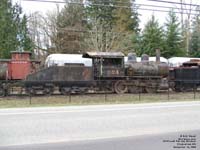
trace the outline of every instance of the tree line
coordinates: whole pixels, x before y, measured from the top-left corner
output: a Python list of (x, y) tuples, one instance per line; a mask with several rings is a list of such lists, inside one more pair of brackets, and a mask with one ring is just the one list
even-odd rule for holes
[(0, 58), (9, 58), (10, 56), (10, 51), (17, 51), (29, 50), (29, 51), (33, 50), (33, 42), (32, 42), (30, 37), (29, 37), (27, 25), (27, 16), (22, 13), (22, 8), (17, 4), (13, 4), (12, 5), (11, 0), (1, 0), (0, 3)]
[[(187, 28), (188, 20), (180, 20), (173, 9), (170, 10), (163, 25), (160, 25), (159, 22), (154, 15), (146, 22), (143, 29), (139, 28), (140, 19), (140, 15), (134, 1), (126, 0), (86, 0), (83, 5), (83, 0), (67, 0), (65, 6), (62, 8), (58, 7), (54, 10), (45, 15), (38, 12), (36, 12), (27, 16), (22, 12), (22, 8), (17, 4), (12, 4), (10, 0), (0, 0), (0, 58), (8, 58), (10, 51), (23, 50), (33, 51), (38, 56), (43, 57), (43, 53), (82, 53), (86, 51), (102, 51), (106, 52), (115, 51), (120, 51), (125, 53), (134, 52), (140, 55), (145, 53), (151, 56), (155, 56), (155, 49), (160, 48), (162, 56), (167, 58), (175, 56), (187, 56), (200, 57), (200, 18), (199, 13), (192, 18), (191, 28)], [(200, 9), (196, 8), (197, 12)]]

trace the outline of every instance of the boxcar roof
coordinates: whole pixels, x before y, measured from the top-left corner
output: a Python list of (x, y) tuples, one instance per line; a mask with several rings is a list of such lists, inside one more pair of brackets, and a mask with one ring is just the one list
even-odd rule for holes
[(11, 51), (11, 53), (19, 53), (28, 54), (32, 54), (32, 52), (28, 51)]
[(124, 56), (125, 55), (121, 52), (87, 52), (83, 54), (83, 58), (123, 58)]

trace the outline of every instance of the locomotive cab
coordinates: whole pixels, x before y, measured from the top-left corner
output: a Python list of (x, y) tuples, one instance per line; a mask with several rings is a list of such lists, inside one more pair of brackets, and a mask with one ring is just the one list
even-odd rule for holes
[(86, 58), (90, 58), (92, 59), (93, 69), (94, 79), (96, 80), (101, 79), (112, 78), (121, 77), (125, 76), (124, 59), (124, 54), (120, 52), (88, 52), (82, 55), (84, 56), (82, 57)]

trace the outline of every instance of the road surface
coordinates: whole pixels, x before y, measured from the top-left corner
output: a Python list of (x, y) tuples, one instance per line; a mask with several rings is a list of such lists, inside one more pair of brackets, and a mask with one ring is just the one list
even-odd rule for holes
[(174, 133), (178, 133), (178, 135), (187, 131), (188, 133), (192, 132), (197, 134), (195, 136), (199, 137), (200, 125), (200, 102), (173, 102), (169, 103), (138, 104), (124, 105), (117, 105), (85, 106), (62, 107), (40, 108), (7, 109), (0, 109), (0, 149), (5, 149), (5, 147), (16, 147), (16, 144), (20, 146), (30, 144), (34, 145), (44, 143), (61, 143), (65, 145), (66, 143), (86, 141), (98, 141), (104, 138), (103, 142), (108, 142), (104, 139), (110, 139), (114, 143), (116, 138), (123, 139), (129, 137), (133, 137), (128, 139), (133, 139), (137, 141), (136, 137), (142, 136), (144, 139), (149, 136), (162, 137), (166, 134), (170, 134), (170, 138), (174, 136)]
[[(40, 144), (20, 145), (14, 146), (9, 146), (1, 147), (0, 149), (5, 150), (174, 150), (178, 149), (185, 150), (199, 150), (200, 144), (200, 143), (196, 141), (200, 141), (200, 137), (196, 137), (198, 136), (196, 135), (200, 135), (200, 130), (195, 130), (197, 131), (179, 132), (173, 133), (169, 133), (154, 135), (147, 135), (137, 136), (118, 138), (103, 139), (93, 140), (80, 141), (68, 142), (48, 143)], [(177, 140), (179, 139), (181, 135), (188, 136), (197, 136), (193, 139), (197, 142), (180, 143), (182, 142), (165, 142), (169, 140), (170, 141)], [(187, 144), (187, 145), (183, 147), (182, 144)]]

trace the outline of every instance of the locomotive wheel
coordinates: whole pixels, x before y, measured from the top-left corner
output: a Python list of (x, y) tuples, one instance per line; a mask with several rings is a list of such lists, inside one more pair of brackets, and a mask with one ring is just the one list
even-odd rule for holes
[(116, 83), (115, 81), (114, 88), (115, 92), (118, 94), (123, 94), (127, 92), (128, 90), (128, 88), (125, 82), (123, 81), (117, 81)]
[(67, 87), (61, 87), (60, 89), (60, 93), (63, 95), (68, 95), (71, 91), (71, 89)]
[(175, 92), (184, 92), (185, 90), (183, 86), (179, 85), (175, 85), (175, 87), (173, 88)]
[(182, 89), (180, 88), (175, 87), (174, 89), (173, 87), (173, 91), (178, 92), (182, 92)]
[(142, 93), (142, 88), (135, 86), (129, 86), (128, 91), (128, 92), (133, 94)]
[(157, 88), (155, 87), (146, 87), (145, 90), (147, 93), (156, 93), (157, 92)]
[(43, 94), (48, 95), (52, 95), (54, 90), (53, 89), (52, 87), (45, 87), (43, 91)]
[(0, 96), (5, 96), (6, 94), (4, 89), (0, 88)]
[(30, 95), (36, 95), (36, 90), (30, 87), (26, 89), (26, 92)]

